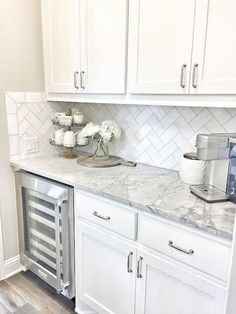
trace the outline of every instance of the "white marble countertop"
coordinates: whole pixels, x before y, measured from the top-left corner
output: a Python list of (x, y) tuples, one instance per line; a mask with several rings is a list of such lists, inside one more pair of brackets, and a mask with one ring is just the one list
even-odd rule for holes
[(178, 179), (178, 172), (144, 165), (138, 165), (135, 168), (122, 166), (98, 169), (94, 168), (88, 168), (80, 166), (76, 163), (76, 159), (70, 160), (56, 156), (42, 156), (34, 158), (16, 161), (12, 161), (10, 164), (16, 168), (21, 169), (49, 178), (53, 179), (89, 192), (127, 204), (143, 211), (198, 228), (227, 239), (232, 239), (234, 220), (236, 209), (236, 204), (228, 202), (209, 204), (199, 199), (190, 193), (188, 185), (181, 183)]

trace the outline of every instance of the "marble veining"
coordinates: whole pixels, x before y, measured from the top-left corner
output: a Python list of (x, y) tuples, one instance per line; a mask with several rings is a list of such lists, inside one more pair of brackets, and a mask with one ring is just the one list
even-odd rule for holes
[(62, 157), (54, 156), (42, 156), (39, 157), (11, 162), (12, 166), (56, 180), (86, 191), (126, 204), (146, 212), (195, 227), (228, 239), (232, 239), (234, 220), (236, 209), (236, 205), (230, 202), (209, 204), (199, 199), (190, 193), (188, 185), (181, 182), (178, 178), (178, 172), (170, 170), (139, 164), (135, 168), (123, 166), (111, 168), (96, 169), (83, 167), (78, 165), (75, 160), (68, 160)]

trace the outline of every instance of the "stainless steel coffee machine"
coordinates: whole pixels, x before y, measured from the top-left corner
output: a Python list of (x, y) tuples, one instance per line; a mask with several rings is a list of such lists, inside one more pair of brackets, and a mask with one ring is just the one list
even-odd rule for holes
[(190, 186), (190, 190), (193, 194), (207, 202), (211, 203), (218, 202), (226, 201), (230, 198), (227, 192), (226, 193), (229, 162), (229, 156), (230, 138), (236, 138), (236, 133), (213, 133), (211, 134), (198, 134), (196, 138), (197, 157), (198, 159), (206, 161), (206, 165), (205, 176), (204, 184)]

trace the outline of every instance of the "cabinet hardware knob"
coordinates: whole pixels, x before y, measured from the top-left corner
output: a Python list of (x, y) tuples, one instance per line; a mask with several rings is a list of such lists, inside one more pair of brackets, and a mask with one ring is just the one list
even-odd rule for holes
[(141, 279), (142, 277), (142, 263), (143, 257), (140, 256), (138, 260), (137, 267), (137, 278)]
[(133, 253), (134, 252), (130, 251), (127, 258), (127, 271), (128, 273), (132, 273), (132, 257)]
[(174, 241), (169, 240), (168, 245), (172, 248), (184, 253), (189, 255), (193, 255), (194, 254), (194, 250), (191, 249), (187, 250), (175, 245), (173, 242)]
[(198, 72), (198, 66), (200, 66), (196, 63), (195, 65), (194, 63), (193, 70), (192, 82), (192, 86), (195, 90), (197, 88)]
[(186, 76), (187, 64), (183, 64), (181, 68), (181, 73), (180, 82), (180, 86), (184, 89), (186, 86)]
[(109, 221), (110, 220), (110, 216), (104, 216), (97, 213), (99, 212), (95, 211), (93, 213), (94, 217), (95, 215), (98, 219), (99, 218), (103, 220)]
[(74, 87), (75, 89), (79, 89), (78, 79), (78, 75), (79, 73), (80, 72), (76, 71), (74, 73)]

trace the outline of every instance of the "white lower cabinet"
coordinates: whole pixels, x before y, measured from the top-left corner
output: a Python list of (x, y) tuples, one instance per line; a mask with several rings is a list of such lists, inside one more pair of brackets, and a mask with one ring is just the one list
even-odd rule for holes
[[(131, 211), (125, 206), (121, 209), (122, 205), (99, 197), (91, 196), (87, 193), (77, 191), (75, 200), (76, 222), (76, 249), (76, 306), (78, 313), (83, 314), (218, 314), (224, 314), (224, 309), (227, 291), (227, 283), (226, 268), (229, 269), (229, 258), (222, 259), (219, 255), (224, 254), (228, 256), (230, 249), (230, 243), (187, 228), (176, 223), (165, 224), (163, 219), (150, 218), (146, 219), (139, 212)], [(138, 223), (131, 219), (132, 234), (138, 234), (138, 240), (130, 239), (130, 234), (122, 231), (122, 223), (125, 219), (126, 210), (128, 218), (131, 213), (138, 215)], [(89, 311), (81, 310), (80, 301), (86, 304), (93, 310)], [(208, 267), (203, 267), (203, 254), (207, 264), (211, 260), (213, 271)], [(91, 218), (90, 207), (97, 212), (96, 220)], [(213, 263), (224, 263), (225, 267), (215, 267)], [(97, 223), (101, 220), (112, 224), (108, 226)], [(173, 243), (169, 246), (167, 239), (172, 239)], [(90, 214), (85, 215), (86, 207)], [(120, 229), (116, 228), (120, 221)], [(214, 244), (218, 245), (216, 250)], [(209, 255), (214, 256), (214, 260)]]
[(160, 257), (153, 255), (142, 250), (138, 250), (139, 260), (140, 278), (137, 279), (136, 290), (136, 314), (224, 314), (225, 288), (201, 276), (197, 275), (190, 271), (184, 266), (183, 267), (177, 266), (175, 261), (169, 261)]
[(77, 291), (77, 297), (88, 305), (98, 313), (107, 314), (130, 314), (134, 313), (135, 305), (135, 273), (134, 269), (136, 262), (136, 248), (127, 242), (120, 240), (106, 232), (98, 230), (94, 227), (81, 222), (76, 222), (76, 247), (77, 275), (76, 279)]

